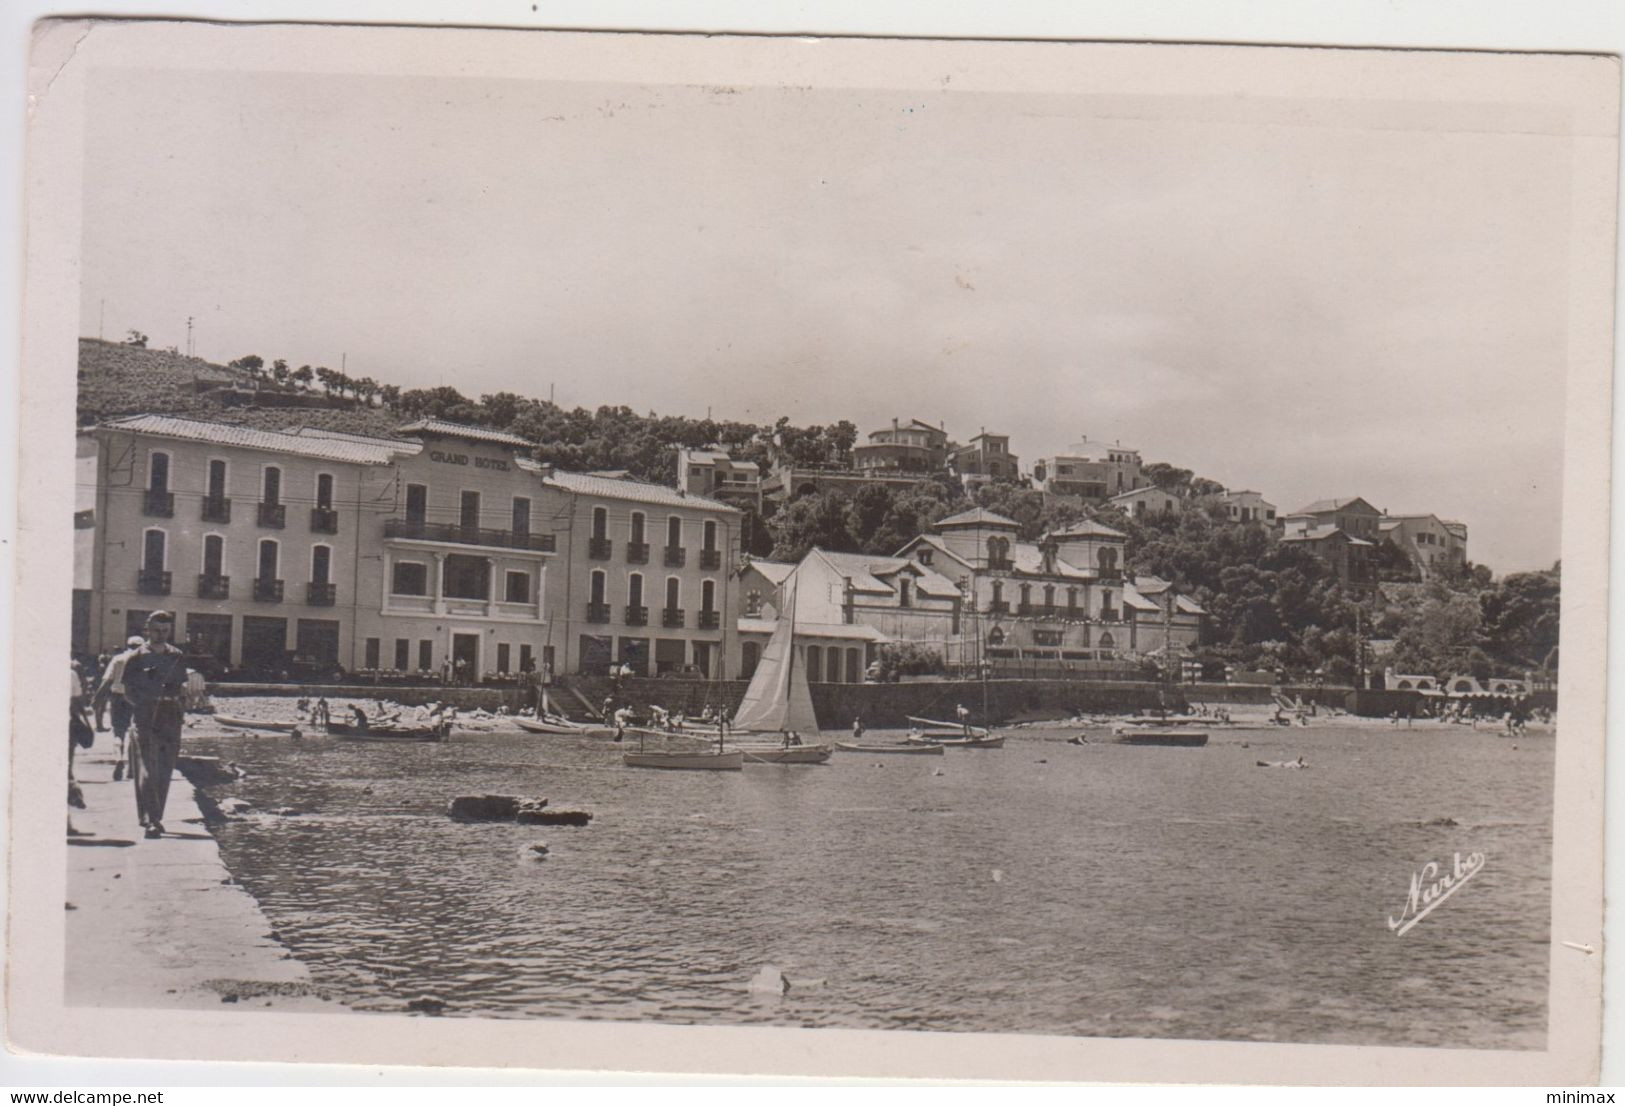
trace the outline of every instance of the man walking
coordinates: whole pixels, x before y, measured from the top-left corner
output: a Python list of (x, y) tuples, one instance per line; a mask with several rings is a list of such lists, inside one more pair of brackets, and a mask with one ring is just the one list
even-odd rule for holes
[(188, 676), (183, 651), (172, 645), (173, 618), (167, 611), (154, 611), (146, 622), (147, 643), (127, 659), (123, 676), (125, 696), (132, 708), (135, 727), (134, 754), (132, 758), (138, 817), (148, 839), (160, 838), (165, 831), (162, 822), (171, 777), (177, 760), (183, 720), (183, 700)]
[(117, 747), (117, 760), (112, 778), (116, 781), (123, 780), (126, 770), (126, 747), (127, 733), (132, 720), (132, 709), (124, 694), (123, 678), (128, 661), (145, 643), (141, 635), (133, 635), (127, 639), (126, 649), (112, 658), (105, 668), (95, 691), (93, 705), (98, 720), (110, 707), (112, 725)]

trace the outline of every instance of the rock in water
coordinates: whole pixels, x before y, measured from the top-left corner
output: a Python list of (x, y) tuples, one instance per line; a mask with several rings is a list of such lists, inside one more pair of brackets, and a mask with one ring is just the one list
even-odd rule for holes
[(1001, 869), (996, 868), (992, 870), (991, 875), (992, 880), (997, 883), (1003, 881), (1004, 873)]
[(792, 979), (786, 976), (784, 981), (786, 993), (792, 990), (798, 991), (819, 989), (826, 985), (827, 980), (823, 978), (810, 978)]
[(521, 810), (516, 817), (517, 824), (538, 825), (557, 825), (586, 826), (593, 816), (588, 812), (573, 811)]
[(535, 859), (544, 859), (549, 853), (549, 846), (544, 842), (536, 842), (527, 846), (524, 852), (529, 856)]
[(429, 995), (424, 995), (410, 1001), (406, 1005), (407, 1009), (414, 1012), (436, 1015), (441, 1014), (447, 1007), (445, 1000)]
[(760, 994), (784, 994), (788, 989), (788, 982), (780, 971), (772, 965), (767, 965), (762, 967), (749, 983), (747, 988), (751, 993)]

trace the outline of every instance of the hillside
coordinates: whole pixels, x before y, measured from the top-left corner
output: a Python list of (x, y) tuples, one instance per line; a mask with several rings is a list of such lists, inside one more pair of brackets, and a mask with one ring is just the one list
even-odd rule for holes
[[(246, 371), (163, 350), (146, 349), (83, 337), (79, 345), (78, 421), (82, 426), (126, 414), (159, 412), (272, 429), (304, 424), (360, 434), (387, 435), (401, 421), (390, 411), (347, 403), (333, 407), (292, 407), (268, 405), (279, 397), (293, 395), (320, 396), (319, 390), (306, 393), (265, 388), (259, 378)], [(247, 393), (257, 388), (268, 403), (257, 403)]]

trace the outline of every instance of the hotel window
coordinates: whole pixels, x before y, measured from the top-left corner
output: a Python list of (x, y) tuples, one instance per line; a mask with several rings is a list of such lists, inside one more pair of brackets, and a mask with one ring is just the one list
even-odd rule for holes
[(491, 590), (490, 563), (486, 558), (456, 554), (447, 554), (443, 563), (443, 593), (447, 598), (482, 600), (489, 599)]
[(167, 546), (167, 536), (163, 530), (150, 529), (144, 532), (142, 568), (148, 572), (161, 572), (165, 569)]
[(519, 660), (519, 671), (526, 672), (534, 671), (532, 648), (527, 642), (520, 645)]
[(406, 499), (405, 512), (407, 521), (421, 523), (427, 520), (427, 486), (419, 484), (407, 484), (406, 489)]
[(682, 544), (682, 520), (676, 516), (671, 516), (668, 521), (667, 546), (673, 548), (679, 548)]
[(603, 604), (605, 600), (606, 574), (600, 570), (596, 570), (591, 573), (590, 582), (590, 603), (597, 605)]
[(645, 515), (641, 512), (633, 512), (631, 516), (630, 542), (634, 544), (642, 544), (645, 540)]
[(992, 582), (991, 602), (995, 607), (1003, 601), (1003, 595), (1002, 591), (1003, 587), (1002, 581), (996, 580)]
[(373, 637), (365, 638), (364, 667), (370, 669), (379, 669), (381, 660), (381, 644), (380, 639)]
[(531, 577), (529, 572), (508, 570), (505, 576), (505, 601), (511, 603), (530, 603), (530, 587)]
[(505, 674), (509, 671), (510, 653), (510, 645), (507, 643), (498, 643), (497, 647), (496, 668), (496, 672)]
[(274, 580), (278, 577), (279, 557), (279, 546), (275, 540), (267, 539), (260, 542), (258, 553), (258, 577), (263, 580)]
[(478, 529), (480, 520), (480, 494), (475, 491), (462, 491), (460, 498), (460, 524), (463, 529), (470, 530)]
[(905, 578), (899, 580), (898, 585), (899, 606), (905, 608), (912, 606), (911, 585), (911, 581)]
[(1074, 586), (1067, 589), (1067, 607), (1069, 612), (1075, 612), (1077, 609), (1077, 590)]
[(262, 482), (262, 502), (271, 506), (278, 505), (280, 501), (281, 471), (277, 466), (267, 466), (264, 470)]
[(528, 535), (530, 531), (531, 500), (526, 497), (514, 497), (512, 503), (512, 530), (515, 535)]
[(607, 537), (607, 510), (602, 507), (594, 507), (592, 518), (592, 538), (601, 540)]
[(433, 670), (433, 645), (432, 640), (424, 639), (419, 641), (419, 653), (418, 660), (420, 669), (426, 671)]
[(150, 453), (149, 489), (158, 492), (168, 491), (169, 479), (170, 458), (167, 453), (159, 452)]
[(920, 564), (927, 566), (932, 565), (933, 551), (929, 548), (920, 548), (917, 553), (917, 558)]
[(324, 545), (314, 545), (312, 549), (310, 582), (318, 584), (326, 584), (330, 582), (331, 547)]
[(211, 460), (208, 465), (207, 497), (212, 500), (219, 500), (225, 498), (226, 494), (227, 472), (227, 463), (222, 460)]
[(316, 486), (316, 507), (321, 510), (331, 510), (333, 506), (333, 497), (334, 483), (332, 475), (326, 473), (322, 473), (317, 475)]
[(711, 580), (705, 580), (702, 585), (702, 602), (701, 609), (705, 612), (711, 612), (715, 610), (715, 582)]
[(395, 645), (394, 669), (402, 671), (406, 671), (410, 666), (410, 639), (396, 638)]
[(223, 557), (224, 541), (222, 536), (215, 534), (210, 534), (204, 538), (202, 574), (212, 578), (223, 576)]
[(411, 596), (428, 596), (427, 565), (421, 562), (398, 561), (394, 563), (391, 586), (391, 593), (396, 595)]
[(717, 530), (715, 521), (707, 521), (704, 523), (703, 536), (703, 549), (707, 551), (714, 551), (716, 548), (716, 536)]
[(669, 577), (666, 584), (666, 609), (673, 610), (680, 609), (680, 583), (677, 577)]
[(1019, 586), (1019, 603), (1024, 607), (1030, 606), (1031, 598), (1031, 585), (1024, 583)]
[(1044, 589), (1044, 606), (1047, 608), (1054, 608), (1055, 587), (1051, 585), (1046, 585)]
[(643, 585), (644, 579), (641, 573), (631, 573), (628, 579), (628, 606), (639, 607), (643, 606)]

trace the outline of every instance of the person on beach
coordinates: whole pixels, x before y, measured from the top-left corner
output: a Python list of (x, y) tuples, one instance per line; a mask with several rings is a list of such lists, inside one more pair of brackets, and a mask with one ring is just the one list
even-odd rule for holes
[(958, 704), (956, 708), (956, 716), (962, 727), (964, 736), (969, 737), (971, 733), (969, 720), (970, 714), (969, 710), (962, 704)]
[(135, 732), (132, 762), (138, 817), (148, 839), (157, 839), (165, 833), (162, 821), (170, 783), (176, 765), (183, 722), (183, 697), (188, 677), (183, 652), (172, 644), (173, 618), (167, 611), (154, 611), (146, 621), (147, 642), (127, 660), (123, 677), (125, 695), (132, 707)]
[(861, 741), (864, 733), (864, 727), (860, 716), (854, 718), (853, 729), (852, 729), (854, 741)]
[(319, 697), (316, 702), (311, 715), (311, 724), (325, 726), (330, 722), (330, 707), (325, 697)]
[[(138, 635), (133, 635), (127, 639), (126, 649), (113, 657), (102, 675), (95, 692), (93, 706), (99, 716), (104, 711), (110, 710), (112, 727), (116, 743), (118, 760), (115, 766), (113, 779), (120, 782), (126, 774), (126, 741), (133, 714), (132, 708), (124, 694), (123, 677), (128, 660), (145, 644), (145, 639)], [(132, 760), (130, 769), (132, 776), (134, 768)]]
[(631, 719), (631, 710), (627, 707), (623, 707), (614, 711), (613, 716), (613, 723), (615, 730), (613, 742), (621, 742), (625, 735), (625, 730)]

